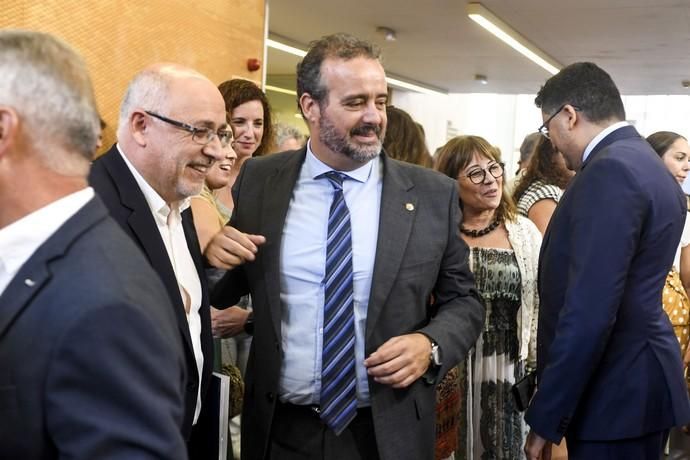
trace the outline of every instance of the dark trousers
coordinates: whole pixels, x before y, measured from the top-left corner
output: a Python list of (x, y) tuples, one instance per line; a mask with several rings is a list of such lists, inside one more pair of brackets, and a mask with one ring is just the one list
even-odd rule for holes
[(668, 437), (669, 431), (668, 430), (650, 434), (642, 437), (623, 440), (594, 442), (596, 441), (585, 441), (567, 438), (568, 454), (568, 460), (659, 460), (661, 456)]
[(268, 459), (273, 460), (379, 460), (373, 421), (370, 408), (359, 409), (356, 417), (339, 436), (322, 422), (318, 414), (309, 406), (300, 406), (289, 404), (278, 403), (276, 409), (272, 425)]

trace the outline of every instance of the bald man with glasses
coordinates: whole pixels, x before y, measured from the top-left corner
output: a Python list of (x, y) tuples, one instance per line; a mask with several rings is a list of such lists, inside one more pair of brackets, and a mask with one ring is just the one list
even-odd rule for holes
[[(138, 245), (166, 287), (178, 324), (184, 347), (187, 377), (184, 420), (181, 429), (187, 441), (190, 458), (207, 458), (209, 430), (204, 430), (203, 402), (208, 389), (212, 368), (212, 341), (208, 295), (202, 257), (189, 206), (190, 197), (199, 194), (210, 167), (224, 156), (224, 150), (232, 140), (232, 134), (227, 125), (224, 101), (216, 86), (205, 77), (194, 70), (173, 64), (157, 64), (139, 72), (130, 83), (121, 106), (117, 142), (105, 155), (94, 162), (89, 182), (108, 207), (112, 216)], [(251, 248), (252, 242), (239, 235), (235, 236)], [(253, 241), (260, 244), (260, 238)]]

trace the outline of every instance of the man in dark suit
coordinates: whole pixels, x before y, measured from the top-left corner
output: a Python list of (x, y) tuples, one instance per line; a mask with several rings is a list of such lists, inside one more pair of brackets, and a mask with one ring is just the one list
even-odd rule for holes
[(89, 181), (108, 208), (112, 216), (144, 253), (166, 288), (182, 339), (188, 376), (182, 432), (189, 442), (190, 458), (207, 458), (204, 450), (210, 442), (206, 437), (211, 434), (204, 426), (206, 411), (202, 415), (203, 402), (208, 388), (212, 367), (212, 344), (208, 295), (201, 254), (189, 207), (189, 197), (200, 193), (208, 168), (224, 154), (223, 150), (233, 138), (227, 126), (224, 102), (219, 90), (204, 76), (190, 69), (173, 64), (156, 64), (135, 75), (129, 86), (121, 107), (117, 136), (118, 142), (104, 155), (94, 162)]
[(669, 429), (690, 421), (690, 411), (678, 344), (668, 319), (661, 306), (661, 292), (683, 229), (686, 211), (683, 193), (653, 150), (626, 120), (620, 93), (607, 73), (592, 63), (579, 63), (566, 67), (544, 84), (535, 101), (545, 119), (541, 130), (563, 154), (570, 169), (578, 171), (556, 209), (542, 244), (539, 274), (540, 311), (538, 330), (538, 388), (525, 417), (531, 428), (525, 447), (528, 459), (535, 459), (566, 436), (569, 459), (659, 459)]
[(32, 32), (6, 31), (0, 32), (0, 212), (0, 459), (187, 459), (186, 450), (179, 428), (182, 418), (185, 378), (180, 339), (164, 288), (137, 248), (110, 217), (104, 205), (87, 186), (86, 178), (99, 133), (99, 120), (85, 63), (68, 46), (49, 36)]
[[(435, 435), (435, 382), (464, 357), (482, 329), (484, 311), (477, 299), (467, 259), (468, 250), (458, 237), (459, 202), (455, 182), (428, 170), (388, 159), (381, 149), (386, 126), (387, 84), (377, 49), (348, 35), (333, 35), (314, 42), (298, 69), (299, 104), (312, 136), (306, 148), (247, 161), (234, 188), (235, 208), (231, 225), (244, 232), (266, 236), (266, 243), (260, 247), (255, 261), (230, 272), (216, 291), (215, 305), (233, 305), (239, 295), (251, 292), (254, 309), (254, 336), (247, 369), (242, 431), (242, 459), (433, 459)], [(206, 253), (214, 261), (215, 247), (223, 247), (220, 233)]]

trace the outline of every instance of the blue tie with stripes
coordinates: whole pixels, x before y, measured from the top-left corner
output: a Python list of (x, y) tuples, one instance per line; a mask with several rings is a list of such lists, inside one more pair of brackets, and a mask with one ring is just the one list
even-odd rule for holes
[(329, 212), (325, 280), (325, 291), (323, 333), (322, 368), (320, 404), (321, 419), (339, 435), (355, 417), (357, 405), (356, 396), (354, 313), (352, 250), (350, 215), (343, 194), (343, 180), (348, 176), (334, 171), (329, 171), (323, 175), (328, 178), (335, 191)]

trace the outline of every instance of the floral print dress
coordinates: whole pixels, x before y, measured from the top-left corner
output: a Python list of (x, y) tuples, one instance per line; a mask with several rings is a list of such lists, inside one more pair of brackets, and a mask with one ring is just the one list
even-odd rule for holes
[(519, 359), (519, 333), (517, 317), (521, 302), (521, 277), (514, 251), (509, 249), (471, 248), (470, 262), (486, 311), (486, 319), (484, 330), (470, 354), (462, 373), (462, 406), (460, 425), (460, 449), (456, 454), (455, 459), (490, 460), (512, 460), (525, 457), (522, 451), (527, 430), (522, 414), (516, 410), (510, 387), (525, 374), (524, 362)]

